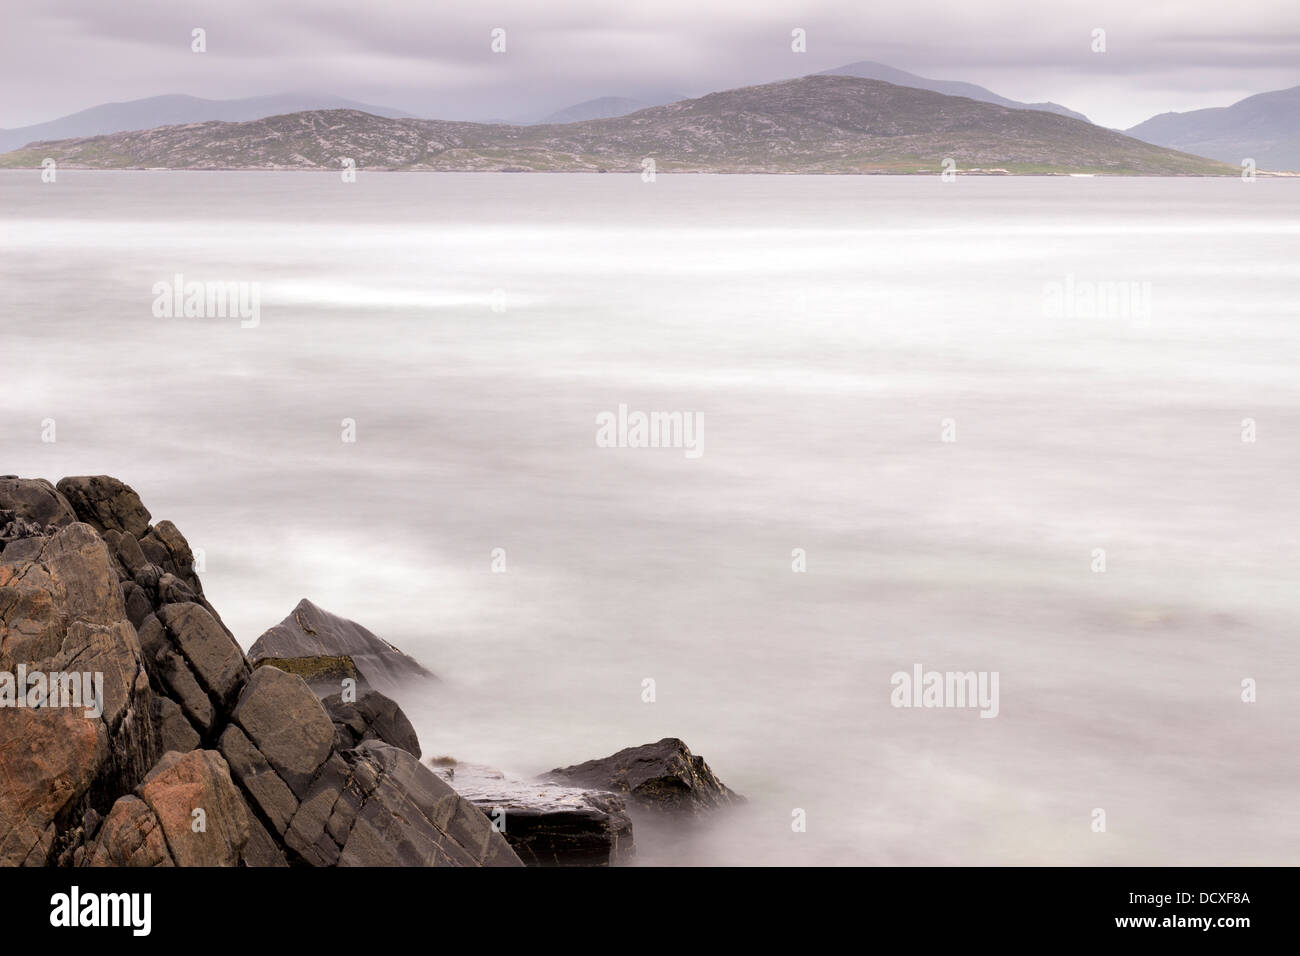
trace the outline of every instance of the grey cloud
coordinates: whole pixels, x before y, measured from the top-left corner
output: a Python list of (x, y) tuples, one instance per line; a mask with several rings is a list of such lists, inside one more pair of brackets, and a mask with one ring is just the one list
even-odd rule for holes
[[(1225, 97), (1300, 84), (1300, 7), (1291, 0), (1262, 0), (1245, 13), (1212, 0), (1187, 0), (1176, 7), (1142, 7), (1125, 0), (1067, 0), (1046, 6), (1030, 0), (1003, 0), (975, 5), (959, 0), (868, 8), (853, 0), (815, 0), (786, 7), (731, 0), (670, 0), (620, 6), (594, 0), (478, 4), (377, 0), (361, 3), (338, 0), (226, 0), (220, 5), (155, 2), (107, 5), (100, 0), (66, 0), (52, 13), (30, 4), (10, 8), (0, 49), (6, 83), (0, 85), (0, 127), (34, 123), (103, 102), (174, 92), (221, 98), (306, 89), (386, 104), (422, 115), (464, 119), (509, 118), (544, 112), (592, 97), (674, 89), (688, 95), (812, 73), (866, 58), (924, 75), (979, 83), (1014, 99), (1059, 101), (1107, 125), (1128, 126), (1155, 112), (1221, 104)], [(489, 51), (489, 31), (497, 25), (508, 29), (509, 51), (498, 57)], [(201, 57), (189, 52), (190, 28), (207, 29), (209, 52)], [(809, 53), (797, 56), (788, 49), (791, 28), (808, 30)], [(1107, 29), (1109, 51), (1102, 56), (1088, 51), (1092, 28)]]

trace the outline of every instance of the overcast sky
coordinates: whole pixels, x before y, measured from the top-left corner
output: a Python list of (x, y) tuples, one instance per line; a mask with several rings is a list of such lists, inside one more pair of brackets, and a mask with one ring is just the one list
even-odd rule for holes
[[(767, 0), (532, 0), (528, 2), (387, 0), (62, 0), (57, 3), (6, 1), (0, 40), (0, 128), (46, 121), (100, 103), (171, 93), (227, 98), (301, 90), (331, 93), (436, 119), (527, 118), (597, 96), (673, 91), (688, 95), (809, 74), (859, 60), (877, 60), (924, 76), (972, 81), (1015, 100), (1060, 102), (1103, 125), (1126, 128), (1158, 112), (1227, 105), (1249, 94), (1300, 85), (1300, 0), (1262, 0), (1234, 5), (1215, 0), (957, 0), (875, 4), (854, 0), (813, 0), (784, 3)], [(189, 52), (193, 27), (207, 30), (207, 53)], [(490, 30), (506, 28), (507, 53), (490, 52)], [(790, 30), (807, 30), (807, 53), (790, 52)], [(1091, 33), (1097, 27), (1106, 29), (1107, 53), (1090, 52)]]

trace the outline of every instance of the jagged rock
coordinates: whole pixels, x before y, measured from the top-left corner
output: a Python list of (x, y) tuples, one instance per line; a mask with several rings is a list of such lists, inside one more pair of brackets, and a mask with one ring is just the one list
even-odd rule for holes
[(128, 619), (138, 630), (143, 624), (154, 612), (154, 604), (147, 592), (132, 581), (127, 581), (122, 584), (122, 594)]
[(174, 751), (182, 753), (197, 749), (201, 742), (200, 736), (186, 718), (180, 706), (173, 700), (160, 696), (154, 696), (152, 702), (152, 714), (160, 747), (163, 752)]
[(284, 854), (270, 834), (257, 818), (249, 812), (250, 836), (240, 859), (240, 864), (249, 867), (270, 868), (290, 866)]
[(216, 704), (219, 713), (228, 713), (249, 674), (248, 663), (238, 645), (200, 605), (193, 603), (173, 603), (162, 607), (157, 614), (158, 619), (200, 683)]
[(333, 866), (339, 862), (341, 848), (327, 831), (327, 825), (344, 791), (351, 779), (351, 769), (343, 758), (334, 752), (309, 786), (285, 835), (285, 844), (313, 866)]
[(550, 771), (547, 778), (627, 795), (637, 806), (667, 813), (692, 814), (739, 802), (744, 800), (720, 782), (701, 756), (693, 755), (684, 742), (676, 738), (664, 738), (656, 743), (625, 749), (608, 757)]
[(45, 865), (52, 848), (56, 820), (66, 817), (91, 787), (108, 757), (108, 737), (102, 722), (86, 720), (81, 713), (66, 709), (6, 710), (0, 722), (0, 765), (5, 771), (0, 777), (0, 865)]
[(339, 693), (325, 698), (322, 702), (336, 728), (336, 748), (340, 750), (351, 749), (364, 740), (378, 739), (407, 751), (418, 758), (421, 754), (418, 737), (409, 720), (395, 701), (376, 691), (372, 691), (362, 695), (355, 703), (344, 703)]
[(4, 708), (0, 715), (0, 864), (44, 864), (64, 857), (84, 835), (77, 824), (93, 806), (107, 807), (113, 796), (131, 790), (155, 762), (157, 747), (151, 715), (152, 694), (134, 629), (127, 620), (107, 546), (88, 525), (78, 522), (63, 526), (50, 535), (24, 539), (6, 547), (0, 558), (0, 671), (12, 680), (19, 665), (28, 672), (78, 674), (102, 675), (102, 698), (65, 701), (36, 710)]
[[(102, 692), (84, 708), (5, 709), (0, 719), (0, 865), (520, 865), (520, 859), (482, 813), (419, 763), (419, 743), (409, 722), (391, 699), (372, 692), (330, 714), (303, 680), (271, 666), (254, 670), (205, 598), (186, 541), (169, 521), (151, 527), (149, 514), (133, 490), (116, 479), (100, 476), (45, 483), (0, 479), (0, 517), (9, 531), (0, 543), (0, 673), (22, 667), (102, 674)], [(345, 660), (362, 686), (364, 675), (347, 655), (354, 650), (385, 681), (433, 675), (363, 628), (302, 602), (279, 636), (347, 649), (311, 655)], [(194, 827), (199, 809), (206, 827)]]
[(99, 830), (98, 835), (89, 853), (84, 856), (85, 864), (94, 867), (147, 867), (175, 865), (168, 849), (158, 818), (145, 802), (133, 795), (126, 795), (117, 800)]
[(278, 834), (284, 835), (298, 807), (298, 799), (274, 770), (264, 756), (238, 727), (232, 724), (222, 734), (219, 745), (233, 776), (250, 796), (255, 806)]
[(23, 479), (10, 475), (0, 477), (0, 538), (26, 536), (17, 534), (17, 528), (10, 536), (4, 529), (9, 522), (22, 523), (24, 527), (34, 528), (44, 534), (77, 521), (75, 513), (67, 501), (48, 481), (41, 479)]
[(361, 781), (365, 795), (342, 849), (338, 865), (357, 866), (518, 866), (522, 863), (501, 834), (495, 830), (486, 816), (407, 752), (377, 740), (369, 740), (350, 752), (355, 780)]
[(147, 556), (150, 561), (176, 576), (194, 591), (201, 594), (201, 585), (195, 571), (195, 558), (188, 542), (171, 521), (165, 520), (159, 522), (138, 542), (142, 557)]
[(622, 797), (614, 793), (511, 778), (494, 769), (473, 765), (437, 766), (433, 772), (503, 828), (503, 836), (527, 866), (605, 866), (630, 862), (634, 855), (633, 826)]
[(142, 551), (138, 540), (132, 535), (111, 531), (105, 533), (104, 538), (115, 549), (119, 562), (130, 577), (150, 564)]
[(157, 818), (173, 860), (180, 866), (236, 866), (249, 839), (249, 820), (243, 799), (232, 781), (225, 761), (218, 752), (194, 750), (184, 754), (173, 752), (166, 753), (135, 791)]
[(149, 530), (151, 517), (135, 491), (120, 480), (107, 476), (64, 477), (58, 484), (57, 489), (69, 503), (79, 519), (101, 533), (111, 529), (139, 538)]
[[(84, 859), (90, 866), (234, 866), (243, 861), (250, 838), (250, 818), (242, 796), (234, 786), (223, 759), (216, 752), (195, 750), (184, 754), (170, 752), (164, 755), (133, 793), (117, 799)], [(264, 855), (266, 847), (258, 846), (257, 852)]]
[(59, 652), (71, 620), (106, 627), (126, 620), (120, 590), (104, 542), (85, 524), (74, 522), (48, 537), (31, 538), (9, 545), (0, 557), (0, 613), (4, 614), (0, 636), (0, 670), (11, 671), (16, 663), (44, 660)]
[(348, 656), (369, 684), (388, 695), (397, 696), (402, 685), (414, 679), (432, 680), (435, 676), (413, 659), (360, 625), (325, 611), (304, 598), (283, 622), (266, 631), (251, 648), (248, 656), (255, 664), (264, 658), (314, 658)]
[(192, 725), (205, 734), (213, 729), (217, 716), (211, 700), (171, 642), (156, 615), (150, 614), (139, 627), (138, 635), (145, 666), (155, 687), (170, 697), (182, 710), (184, 715)]
[(319, 700), (301, 679), (272, 667), (263, 667), (255, 670), (245, 686), (233, 713), (233, 719), (274, 769), (278, 775), (300, 799), (306, 792), (316, 771), (330, 755), (334, 739), (334, 726)]

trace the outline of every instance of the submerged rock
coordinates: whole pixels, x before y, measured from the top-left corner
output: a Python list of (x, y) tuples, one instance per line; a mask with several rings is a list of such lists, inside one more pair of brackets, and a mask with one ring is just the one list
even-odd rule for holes
[(435, 773), (484, 813), (500, 830), (526, 866), (605, 866), (629, 863), (635, 854), (632, 822), (625, 810), (624, 799), (617, 794), (544, 782), (513, 779), (492, 768), (461, 764), (447, 766), (445, 760), (435, 765)]
[(555, 780), (625, 794), (636, 806), (664, 813), (688, 816), (744, 801), (741, 797), (724, 785), (700, 756), (692, 754), (684, 742), (676, 738), (665, 738), (655, 743), (624, 749), (610, 756), (551, 771), (545, 777)]

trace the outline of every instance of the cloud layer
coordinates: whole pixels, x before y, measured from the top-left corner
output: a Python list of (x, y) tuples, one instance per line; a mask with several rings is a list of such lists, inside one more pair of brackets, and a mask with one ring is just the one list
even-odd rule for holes
[[(106, 4), (99, 0), (68, 0), (54, 7), (26, 3), (6, 11), (0, 58), (7, 83), (0, 84), (0, 128), (28, 125), (101, 103), (171, 93), (227, 98), (300, 90), (328, 92), (437, 118), (519, 120), (600, 95), (636, 96), (671, 91), (689, 95), (812, 73), (858, 60), (876, 60), (926, 76), (975, 82), (1016, 100), (1060, 102), (1107, 126), (1126, 127), (1159, 112), (1226, 105), (1246, 95), (1300, 84), (1300, 5), (1291, 0), (1263, 0), (1243, 9), (1205, 0), (1137, 5), (1128, 0), (999, 0), (995, 3), (946, 0), (876, 9), (850, 0), (814, 0), (795, 4), (670, 0), (641, 5), (575, 0), (457, 4), (388, 0), (240, 0)], [(797, 26), (807, 31), (807, 53), (792, 53), (789, 33)], [(190, 52), (191, 30), (199, 26), (207, 33), (207, 53)], [(506, 28), (506, 53), (492, 53), (489, 33)], [(1106, 30), (1106, 53), (1091, 52), (1093, 29)]]

